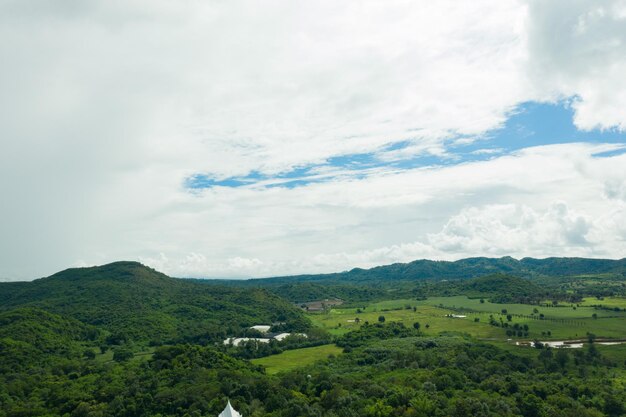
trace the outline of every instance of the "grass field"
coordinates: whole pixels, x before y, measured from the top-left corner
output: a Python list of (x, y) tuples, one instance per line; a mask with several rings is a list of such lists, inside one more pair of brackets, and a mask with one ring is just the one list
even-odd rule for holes
[(333, 344), (319, 346), (299, 349), (289, 350), (279, 354), (251, 360), (252, 363), (264, 366), (268, 374), (275, 374), (279, 372), (286, 371), (311, 364), (319, 360), (328, 358), (329, 355), (339, 355), (343, 350)]
[[(333, 334), (340, 335), (357, 328), (365, 322), (376, 323), (381, 315), (388, 321), (403, 322), (407, 327), (418, 321), (425, 335), (436, 335), (442, 332), (463, 332), (482, 339), (499, 340), (507, 340), (506, 329), (489, 325), (490, 315), (497, 321), (507, 322), (506, 314), (502, 314), (503, 309), (513, 316), (510, 324), (529, 325), (529, 335), (523, 339), (533, 339), (550, 340), (584, 338), (587, 333), (594, 333), (597, 337), (618, 338), (626, 338), (626, 313), (599, 309), (589, 306), (579, 306), (541, 307), (523, 304), (502, 304), (490, 303), (487, 299), (482, 304), (479, 299), (470, 299), (464, 296), (454, 297), (434, 297), (423, 300), (406, 299), (385, 301), (363, 305), (358, 308), (336, 308), (324, 313), (309, 315), (314, 324), (324, 328)], [(448, 318), (448, 314), (465, 314), (467, 318)]]
[[(366, 322), (377, 323), (379, 316), (383, 315), (386, 321), (402, 322), (406, 326), (412, 326), (416, 321), (421, 324), (423, 332), (427, 335), (437, 335), (441, 332), (454, 331), (467, 333), (484, 338), (493, 338), (502, 335), (502, 329), (498, 329), (485, 323), (477, 323), (467, 320), (444, 317), (454, 311), (432, 306), (421, 305), (415, 312), (411, 309), (404, 309), (383, 311), (376, 308), (368, 308), (360, 313), (356, 313), (356, 309), (333, 309), (327, 313), (310, 315), (311, 320), (317, 325), (326, 329), (331, 333), (337, 335), (343, 334), (355, 329)], [(360, 323), (354, 321), (358, 316)], [(425, 328), (427, 323), (429, 327)]]
[(600, 300), (594, 297), (589, 297), (584, 299), (580, 305), (590, 306), (595, 305), (601, 305), (608, 308), (612, 308), (617, 307), (622, 309), (626, 308), (626, 298), (616, 297), (607, 297)]
[[(491, 303), (487, 300), (481, 304), (479, 299), (470, 299), (464, 296), (458, 296), (454, 297), (432, 297), (420, 302), (429, 305), (437, 305), (460, 310), (493, 313), (500, 313), (502, 309), (506, 309), (508, 313), (515, 315), (538, 315), (542, 314), (548, 319), (579, 319), (591, 318), (594, 313), (599, 317), (612, 317), (617, 316), (626, 318), (626, 312), (621, 311), (617, 312), (607, 310), (597, 309), (582, 304), (578, 307), (569, 304), (556, 307), (535, 306), (526, 304), (501, 304)], [(535, 307), (539, 312), (534, 313)], [(608, 302), (610, 299), (604, 300)]]

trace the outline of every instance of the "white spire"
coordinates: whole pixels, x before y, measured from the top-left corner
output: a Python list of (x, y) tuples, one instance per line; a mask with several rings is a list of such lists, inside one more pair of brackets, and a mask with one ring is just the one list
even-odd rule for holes
[(230, 403), (229, 399), (228, 402), (224, 410), (220, 413), (218, 417), (242, 417), (242, 415), (234, 409)]

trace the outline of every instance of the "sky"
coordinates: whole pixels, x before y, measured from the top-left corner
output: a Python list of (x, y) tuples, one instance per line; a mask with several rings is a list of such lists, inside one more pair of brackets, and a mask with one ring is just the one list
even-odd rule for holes
[(98, 265), (118, 260), (135, 260), (177, 277), (243, 278), (340, 271), (419, 259), (454, 260), (474, 256), (626, 258), (626, 1), (542, 0), (407, 1), (200, 0), (101, 0), (35, 1), (1, 0), (0, 11), (0, 281), (33, 280), (69, 267)]

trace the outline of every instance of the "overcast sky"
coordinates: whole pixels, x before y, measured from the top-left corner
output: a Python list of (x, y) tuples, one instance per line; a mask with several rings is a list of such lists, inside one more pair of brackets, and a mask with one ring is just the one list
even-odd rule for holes
[(154, 0), (48, 1), (0, 0), (0, 280), (31, 280), (69, 267), (101, 264), (117, 260), (137, 260), (176, 277), (252, 277), (337, 271), (424, 258), (452, 260), (472, 256), (573, 256), (623, 258), (626, 251), (626, 1), (541, 0), (335, 1), (219, 1)]

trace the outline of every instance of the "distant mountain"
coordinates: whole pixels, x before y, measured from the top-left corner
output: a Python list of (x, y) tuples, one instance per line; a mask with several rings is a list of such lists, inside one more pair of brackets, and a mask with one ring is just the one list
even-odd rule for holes
[(71, 318), (88, 325), (96, 326), (110, 333), (109, 338), (123, 340), (143, 340), (158, 344), (165, 342), (219, 340), (227, 334), (233, 334), (245, 327), (261, 323), (284, 322), (298, 330), (309, 326), (301, 311), (283, 299), (264, 289), (245, 289), (221, 286), (207, 286), (196, 281), (172, 278), (136, 262), (117, 262), (99, 267), (69, 269), (45, 278), (30, 282), (12, 283), (0, 283), (0, 313), (16, 308), (34, 308), (66, 318)]
[(520, 260), (510, 257), (494, 258), (477, 257), (453, 261), (418, 260), (408, 263), (399, 263), (367, 269), (356, 268), (346, 272), (326, 274), (289, 276), (246, 280), (247, 284), (279, 285), (298, 282), (355, 284), (362, 283), (382, 282), (390, 280), (412, 281), (430, 279), (467, 279), (497, 273), (508, 274), (526, 278), (586, 275), (591, 274), (616, 274), (626, 276), (626, 258), (618, 260), (577, 258), (547, 258), (543, 259), (525, 258)]
[[(335, 297), (351, 301), (362, 301), (400, 296), (411, 292), (415, 295), (455, 295), (468, 289), (452, 282), (498, 274), (533, 280), (547, 278), (554, 282), (554, 278), (608, 275), (618, 279), (626, 278), (626, 258), (619, 260), (575, 258), (548, 258), (544, 259), (524, 258), (520, 260), (510, 257), (495, 258), (475, 257), (451, 262), (447, 261), (418, 260), (408, 263), (399, 263), (366, 269), (357, 268), (339, 273), (302, 275), (240, 280), (200, 280), (205, 283), (242, 287), (266, 288), (286, 299), (296, 302), (304, 302)], [(434, 285), (437, 281), (442, 285)]]

